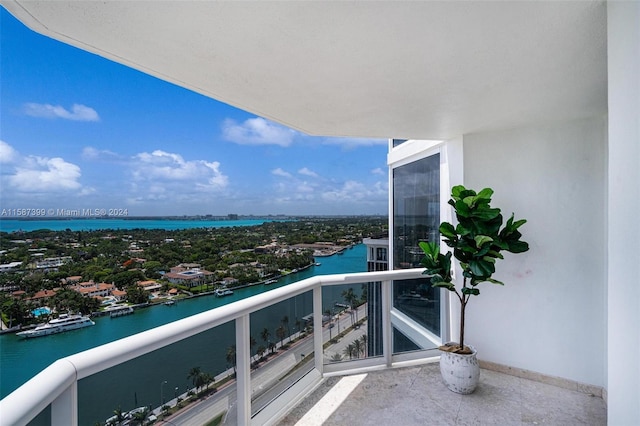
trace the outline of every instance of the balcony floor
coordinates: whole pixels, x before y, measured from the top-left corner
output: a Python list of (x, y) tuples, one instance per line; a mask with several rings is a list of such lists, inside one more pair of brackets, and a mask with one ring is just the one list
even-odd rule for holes
[(482, 369), (479, 386), (472, 395), (458, 395), (448, 390), (441, 380), (438, 363), (422, 365), (367, 373), (343, 402), (327, 401), (336, 397), (345, 381), (345, 377), (330, 377), (296, 407), (280, 422), (279, 426), (344, 425), (382, 425), (386, 424), (407, 425), (482, 425), (486, 424), (509, 425), (606, 425), (606, 406), (602, 398), (546, 384), (488, 370)]

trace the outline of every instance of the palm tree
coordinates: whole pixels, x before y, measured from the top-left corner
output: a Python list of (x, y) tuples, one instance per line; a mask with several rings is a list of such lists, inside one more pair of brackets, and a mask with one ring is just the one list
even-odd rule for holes
[(276, 334), (280, 341), (281, 348), (283, 345), (283, 340), (286, 335), (286, 331), (283, 325), (280, 325), (276, 330)]
[(363, 350), (362, 344), (360, 339), (356, 339), (352, 343), (354, 347), (354, 352), (357, 358), (360, 358), (360, 355)]
[(367, 356), (367, 350), (368, 348), (367, 344), (368, 338), (366, 334), (363, 334), (360, 338), (363, 348), (363, 352), (365, 359)]
[(118, 408), (113, 411), (114, 414), (116, 418), (115, 417), (115, 421), (109, 422), (112, 424), (121, 425), (123, 421), (124, 423), (125, 418), (125, 414), (119, 406)]
[(148, 408), (146, 406), (143, 411), (137, 411), (133, 414), (132, 419), (131, 425), (143, 425), (147, 418), (149, 414)]
[(260, 359), (261, 359), (266, 351), (266, 350), (265, 346), (261, 345), (257, 347), (257, 353)]
[(197, 384), (201, 377), (202, 373), (201, 368), (199, 367), (192, 367), (189, 372), (187, 378), (187, 379), (191, 379), (194, 387), (198, 388)]
[(253, 348), (256, 344), (257, 343), (254, 337), (252, 336), (250, 336), (250, 347), (252, 352), (253, 350)]
[(268, 345), (269, 343), (270, 332), (269, 331), (267, 328), (264, 328), (261, 332), (261, 337), (264, 342)]
[(330, 361), (333, 362), (337, 362), (342, 361), (342, 355), (339, 354), (339, 353), (335, 353), (331, 356)]
[(236, 370), (236, 347), (237, 346), (233, 345), (228, 348), (227, 347), (226, 357), (226, 361), (233, 366), (234, 372), (235, 374)]
[(356, 322), (358, 321), (357, 314), (357, 305), (356, 307), (357, 301), (357, 297), (354, 292), (353, 288), (349, 288), (349, 289), (342, 292), (342, 296), (346, 302), (350, 305), (351, 309), (353, 310), (355, 309)]
[(269, 351), (274, 354), (276, 347), (275, 343), (271, 342), (269, 342), (268, 347), (269, 347)]
[(213, 382), (214, 382), (214, 378), (211, 374), (207, 373), (204, 373), (203, 376), (203, 380), (205, 387), (205, 389), (208, 389), (209, 385)]
[(287, 328), (287, 332), (290, 339), (291, 335), (291, 334), (289, 326), (289, 319), (287, 315), (284, 315), (281, 321), (283, 326)]
[(346, 346), (343, 351), (344, 355), (349, 357), (349, 359), (353, 359), (355, 349), (353, 344), (350, 344)]

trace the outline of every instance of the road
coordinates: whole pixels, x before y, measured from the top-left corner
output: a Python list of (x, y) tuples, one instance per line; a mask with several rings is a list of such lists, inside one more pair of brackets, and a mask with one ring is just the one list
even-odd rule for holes
[[(313, 333), (294, 343), (285, 351), (280, 351), (251, 372), (252, 394), (252, 413), (258, 412), (289, 387), (314, 367), (313, 358), (308, 356), (313, 353)], [(236, 396), (236, 382), (232, 381), (208, 397), (190, 405), (165, 419), (160, 420), (155, 424), (186, 425), (204, 425), (216, 417), (226, 412), (223, 424), (233, 425), (237, 424)], [(366, 325), (352, 330), (338, 342), (324, 349), (324, 363), (329, 363), (332, 355), (337, 353), (342, 355), (345, 347), (354, 340), (366, 333)], [(332, 326), (326, 324), (323, 328), (323, 339), (325, 343), (338, 334), (338, 330), (343, 331), (351, 326), (352, 321), (349, 313), (344, 313), (338, 318), (334, 317)], [(360, 320), (366, 316), (366, 304), (359, 307), (357, 316)], [(304, 368), (299, 368), (287, 375), (300, 362), (304, 362)], [(177, 403), (175, 399), (166, 404), (172, 407)], [(216, 378), (228, 375), (224, 373)]]

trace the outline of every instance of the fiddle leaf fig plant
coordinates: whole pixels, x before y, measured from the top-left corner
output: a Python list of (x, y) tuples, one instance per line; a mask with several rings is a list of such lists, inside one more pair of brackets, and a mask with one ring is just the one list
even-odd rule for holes
[[(444, 242), (452, 251), (441, 253), (439, 242), (420, 242), (419, 244), (424, 254), (422, 264), (425, 268), (423, 274), (428, 275), (432, 286), (442, 288), (455, 293), (461, 304), (461, 317), (459, 342), (455, 345), (443, 346), (439, 349), (459, 353), (471, 353), (470, 349), (464, 346), (465, 314), (466, 307), (471, 297), (481, 294), (478, 285), (483, 282), (505, 285), (492, 277), (496, 270), (495, 265), (497, 259), (503, 259), (502, 251), (513, 253), (526, 252), (529, 248), (528, 243), (521, 240), (522, 235), (518, 230), (527, 220), (514, 220), (514, 213), (503, 226), (503, 217), (499, 208), (492, 208), (490, 204), (493, 190), (487, 187), (478, 193), (461, 185), (452, 188), (451, 198), (448, 203), (453, 207), (458, 223), (455, 227), (450, 223), (444, 222), (440, 225), (439, 230)], [(453, 281), (452, 271), (453, 259), (457, 260), (462, 270), (462, 284), (459, 289)]]

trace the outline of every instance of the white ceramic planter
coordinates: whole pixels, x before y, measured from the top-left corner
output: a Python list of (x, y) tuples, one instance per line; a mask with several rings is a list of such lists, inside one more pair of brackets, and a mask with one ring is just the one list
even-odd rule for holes
[(473, 346), (467, 345), (473, 352), (472, 354), (460, 354), (443, 351), (441, 351), (440, 368), (442, 377), (447, 387), (452, 391), (461, 394), (469, 394), (474, 391), (479, 381), (480, 370), (476, 355), (476, 350)]

